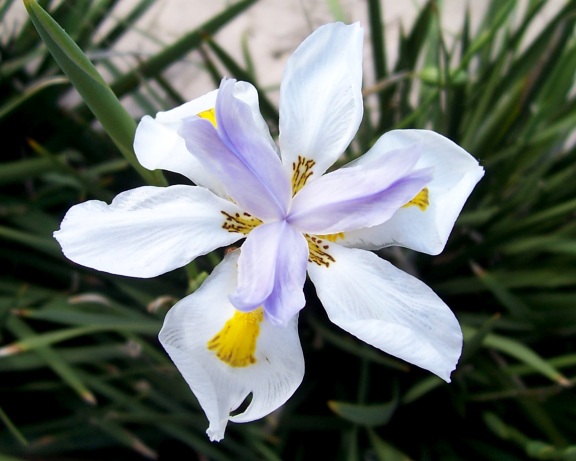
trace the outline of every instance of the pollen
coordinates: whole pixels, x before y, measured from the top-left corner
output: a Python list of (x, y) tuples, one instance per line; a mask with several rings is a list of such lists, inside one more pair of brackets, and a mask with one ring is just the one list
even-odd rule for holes
[(222, 226), (222, 228), (232, 233), (241, 233), (246, 235), (253, 229), (263, 223), (261, 220), (245, 212), (241, 214), (239, 213), (231, 214), (224, 211), (220, 212), (225, 216), (225, 220)]
[(232, 317), (227, 321), (222, 329), (211, 339), (207, 342), (207, 348), (215, 353), (220, 360), (229, 366), (236, 368), (247, 367), (256, 363), (256, 359), (254, 355), (260, 330), (260, 325), (264, 317), (263, 309), (261, 307), (249, 312), (236, 311)]
[(411, 200), (402, 207), (417, 206), (421, 211), (425, 211), (428, 207), (430, 203), (429, 200), (429, 191), (427, 187), (425, 187)]
[(315, 263), (320, 266), (329, 267), (331, 263), (336, 261), (334, 257), (327, 252), (331, 246), (324, 239), (319, 236), (313, 236), (305, 235), (306, 239), (308, 243), (309, 250), (309, 254), (308, 261)]
[(316, 163), (313, 159), (308, 160), (302, 156), (299, 155), (297, 161), (292, 163), (292, 168), (293, 172), (292, 179), (292, 184), (293, 196), (302, 189), (310, 177), (313, 173), (312, 169)]
[(214, 127), (217, 127), (217, 123), (215, 111), (215, 108), (212, 108), (201, 112), (196, 115), (199, 117), (205, 119), (211, 122)]

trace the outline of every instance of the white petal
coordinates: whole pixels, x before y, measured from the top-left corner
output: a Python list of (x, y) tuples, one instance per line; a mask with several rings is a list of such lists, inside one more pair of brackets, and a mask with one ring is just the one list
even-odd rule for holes
[[(168, 312), (159, 339), (196, 396), (210, 423), (207, 433), (211, 440), (222, 440), (228, 420), (235, 422), (246, 422), (261, 418), (280, 407), (294, 392), (301, 383), (304, 373), (304, 361), (297, 330), (297, 316), (284, 327), (273, 326), (265, 318), (261, 324), (255, 353), (256, 363), (243, 368), (233, 368), (221, 361), (207, 348), (207, 344), (233, 315), (235, 311), (228, 299), (228, 295), (235, 289), (236, 277), (237, 251), (228, 255), (195, 293), (183, 299)], [(236, 409), (249, 394), (253, 394), (251, 403), (244, 412), (231, 417), (229, 413)]]
[[(222, 197), (226, 197), (223, 187), (219, 179), (206, 170), (193, 152), (188, 152), (184, 140), (177, 134), (183, 120), (215, 107), (218, 90), (215, 90), (168, 111), (158, 112), (155, 118), (148, 116), (143, 117), (137, 128), (134, 143), (134, 149), (139, 162), (145, 167), (151, 170), (158, 169), (175, 172), (183, 175), (196, 184), (207, 188)], [(235, 96), (245, 102), (250, 106), (255, 124), (262, 136), (266, 138), (276, 152), (277, 148), (271, 137), (266, 123), (260, 114), (257, 90), (247, 82), (237, 82), (234, 89)]]
[(356, 133), (363, 115), (363, 103), (361, 94), (363, 29), (357, 23), (349, 26), (339, 23), (321, 26), (303, 42), (289, 59), (281, 83), (280, 106), (280, 144), (284, 166), (288, 174), (292, 175), (292, 165), (300, 155), (316, 162), (313, 169), (314, 177), (318, 177), (337, 160), (347, 147)]
[(366, 342), (386, 352), (430, 371), (449, 382), (451, 372), (455, 367), (461, 352), (462, 336), (458, 321), (442, 300), (424, 283), (394, 267), (388, 262), (367, 251), (347, 248), (332, 243), (329, 252), (335, 260), (328, 267), (309, 262), (308, 273), (332, 322)]
[(294, 197), (288, 221), (300, 230), (309, 234), (327, 234), (343, 232), (380, 224), (386, 221), (401, 207), (419, 193), (432, 177), (432, 173), (429, 169), (413, 170), (419, 158), (417, 144), (405, 149), (390, 151), (383, 155), (367, 169), (362, 166), (342, 168), (324, 175), (303, 187)]
[(471, 155), (448, 139), (434, 132), (425, 130), (396, 130), (387, 133), (381, 137), (371, 150), (354, 163), (370, 170), (370, 164), (380, 156), (392, 150), (404, 148), (418, 142), (421, 147), (421, 157), (415, 168), (434, 167), (434, 179), (428, 184), (430, 205), (424, 212), (415, 206), (400, 208), (392, 218), (385, 223), (374, 227), (347, 233), (343, 245), (370, 249), (376, 249), (393, 245), (403, 246), (418, 251), (435, 255), (443, 250), (456, 220), (463, 206), (474, 187), (484, 174), (484, 170)]
[(182, 138), (177, 133), (182, 121), (199, 113), (215, 107), (217, 89), (205, 95), (166, 112), (158, 112), (155, 118), (144, 116), (138, 125), (134, 141), (134, 149), (139, 162), (146, 168), (151, 170), (158, 169), (175, 172), (183, 175), (196, 184), (207, 188), (220, 196), (225, 196), (223, 188), (218, 179), (205, 170), (195, 156), (189, 153)]
[(244, 235), (223, 230), (224, 211), (232, 215), (240, 211), (236, 205), (218, 197), (206, 189), (194, 186), (177, 185), (164, 188), (147, 186), (120, 193), (110, 204), (94, 200), (82, 203), (71, 208), (66, 215), (59, 231), (53, 233), (67, 257), (78, 264), (114, 274), (138, 277), (153, 277), (185, 265), (198, 256), (205, 254), (217, 248), (233, 243)]

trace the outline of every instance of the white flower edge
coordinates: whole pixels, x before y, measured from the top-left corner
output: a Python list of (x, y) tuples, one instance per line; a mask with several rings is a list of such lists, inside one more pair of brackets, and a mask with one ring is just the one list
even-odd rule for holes
[(288, 60), (282, 79), (280, 90), (280, 130), (279, 141), (284, 167), (288, 175), (292, 175), (292, 165), (300, 155), (315, 162), (310, 182), (317, 178), (332, 165), (345, 150), (357, 132), (363, 113), (363, 101), (361, 92), (362, 78), (362, 62), (363, 30), (358, 23), (347, 25), (339, 22), (320, 27), (301, 43)]
[[(247, 422), (264, 417), (284, 404), (299, 386), (304, 376), (304, 359), (298, 336), (296, 315), (285, 327), (275, 327), (264, 318), (261, 324), (255, 353), (256, 363), (242, 368), (233, 368), (222, 362), (206, 347), (209, 341), (236, 312), (227, 297), (236, 288), (238, 250), (227, 255), (196, 292), (182, 300), (169, 310), (159, 336), (160, 341), (197, 398), (209, 421), (208, 435), (211, 441), (222, 440), (228, 421)], [(229, 415), (252, 393), (252, 399), (246, 411), (233, 416)]]
[(213, 250), (234, 243), (244, 235), (230, 232), (221, 227), (224, 220), (223, 211), (232, 215), (240, 211), (236, 205), (215, 195), (206, 189), (194, 186), (176, 185), (167, 187), (145, 186), (123, 192), (116, 196), (110, 204), (96, 200), (87, 201), (74, 206), (66, 213), (59, 230), (54, 233), (67, 258), (79, 264), (113, 274), (144, 278), (153, 277), (183, 266), (197, 257)]
[(374, 250), (393, 245), (401, 246), (432, 255), (438, 255), (444, 248), (457, 218), (474, 187), (484, 174), (484, 170), (470, 154), (447, 138), (433, 131), (408, 129), (410, 130), (394, 130), (384, 134), (368, 152), (350, 165), (360, 166), (370, 170), (372, 164), (382, 155), (390, 151), (404, 149), (417, 143), (421, 156), (416, 168), (434, 168), (433, 180), (427, 185), (430, 204), (426, 210), (422, 211), (416, 206), (401, 207), (387, 222), (380, 225), (346, 233), (345, 239), (341, 243), (347, 246)]
[(401, 359), (430, 371), (446, 381), (450, 382), (450, 374), (455, 368), (462, 349), (462, 334), (458, 321), (445, 303), (424, 283), (396, 268), (392, 264), (365, 250), (347, 248), (333, 243), (329, 250), (335, 261), (327, 267), (309, 263), (308, 272), (320, 299), (331, 321), (363, 341)]
[[(217, 195), (225, 198), (224, 186), (218, 178), (205, 169), (194, 153), (187, 150), (184, 140), (178, 133), (184, 121), (197, 116), (203, 112), (215, 109), (218, 90), (214, 90), (170, 110), (158, 112), (154, 118), (148, 115), (143, 117), (137, 127), (134, 142), (134, 148), (138, 161), (146, 168), (151, 170), (160, 169), (181, 174), (189, 179), (195, 184), (209, 189)], [(257, 91), (254, 86), (246, 82), (236, 82), (234, 90), (234, 96), (245, 102), (250, 108), (254, 122), (261, 136), (266, 139), (272, 148), (277, 152), (277, 147), (271, 137), (268, 127), (259, 110), (259, 101)]]

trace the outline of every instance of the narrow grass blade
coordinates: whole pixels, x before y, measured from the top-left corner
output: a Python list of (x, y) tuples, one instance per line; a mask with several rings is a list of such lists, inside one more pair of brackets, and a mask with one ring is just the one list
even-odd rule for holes
[(35, 0), (24, 0), (27, 11), (39, 34), (56, 61), (75, 87), (108, 134), (131, 165), (145, 180), (148, 184), (163, 185), (165, 181), (159, 171), (152, 172), (142, 167), (138, 162), (133, 151), (132, 145), (136, 126), (134, 121), (87, 57), (66, 33)]
[[(563, 386), (570, 387), (570, 381), (546, 360), (539, 355), (527, 346), (513, 339), (498, 335), (492, 334), (487, 334), (483, 343), (485, 347), (493, 348), (509, 355), (530, 366), (553, 381)], [(465, 338), (470, 338), (476, 333), (475, 329), (465, 326), (462, 327)]]
[(45, 89), (54, 86), (68, 84), (68, 80), (63, 77), (53, 77), (35, 83), (35, 84), (18, 95), (3, 103), (0, 107), (0, 122), (4, 118), (9, 116), (21, 106)]
[[(368, 0), (368, 16), (370, 27), (370, 31), (372, 55), (374, 66), (374, 72), (375, 82), (379, 82), (384, 81), (388, 74), (387, 69), (385, 42), (385, 29), (382, 19), (381, 0)], [(380, 121), (376, 126), (382, 126), (383, 120), (383, 116), (386, 112), (389, 99), (385, 93), (381, 92), (378, 95), (378, 112)]]
[(100, 332), (112, 332), (131, 331), (153, 335), (158, 333), (158, 328), (156, 324), (118, 322), (114, 325), (108, 325), (88, 326), (64, 329), (36, 335), (13, 343), (0, 348), (0, 357), (13, 355), (54, 344), (71, 339)]
[[(82, 398), (86, 402), (92, 405), (96, 405), (96, 400), (94, 395), (88, 388), (70, 365), (64, 361), (60, 355), (48, 345), (35, 347), (35, 353), (39, 355), (54, 372)], [(24, 322), (16, 317), (12, 317), (8, 323), (8, 326), (16, 336), (18, 336), (23, 341), (32, 340), (36, 337), (36, 333)]]
[[(250, 81), (252, 76), (246, 71), (221, 47), (217, 43), (210, 39), (207, 39), (207, 44), (214, 53), (231, 74), (233, 76), (239, 80)], [(277, 121), (278, 119), (278, 112), (273, 105), (262, 91), (259, 91), (259, 102), (261, 111), (265, 119)]]
[(378, 461), (412, 461), (411, 458), (390, 444), (379, 437), (373, 430), (369, 430), (368, 433), (370, 440), (372, 446), (377, 457)]
[[(12, 435), (21, 445), (26, 446), (28, 442), (22, 433), (18, 429), (1, 407), (0, 408), (0, 420)], [(2, 460), (2, 456), (0, 453), (0, 461)]]
[(329, 401), (328, 406), (334, 413), (350, 422), (369, 427), (375, 427), (384, 425), (388, 423), (392, 417), (397, 407), (397, 397), (390, 402), (383, 404), (374, 404), (368, 405), (356, 404), (338, 401)]
[(229, 6), (222, 13), (211, 19), (178, 40), (173, 44), (165, 48), (159, 53), (143, 63), (135, 69), (124, 75), (114, 82), (111, 86), (112, 90), (120, 97), (133, 90), (146, 78), (154, 77), (175, 62), (197, 47), (208, 37), (216, 33), (219, 29), (255, 3), (256, 0), (243, 0)]
[[(52, 171), (58, 171), (59, 169), (57, 164), (53, 159), (47, 158), (29, 158), (11, 162), (7, 162), (0, 164), (0, 185), (4, 186), (4, 185), (17, 183), (27, 179), (31, 179), (43, 175)], [(64, 160), (64, 156), (57, 156), (57, 161)]]
[(4, 226), (0, 226), (0, 239), (3, 239), (19, 243), (36, 249), (51, 256), (60, 256), (61, 252), (60, 247), (54, 239), (43, 237), (19, 230)]

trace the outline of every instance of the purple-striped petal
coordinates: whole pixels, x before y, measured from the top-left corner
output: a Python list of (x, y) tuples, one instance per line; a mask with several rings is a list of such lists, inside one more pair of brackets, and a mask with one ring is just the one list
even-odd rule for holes
[(434, 179), (426, 186), (429, 192), (429, 204), (425, 211), (413, 206), (400, 208), (392, 218), (381, 225), (349, 232), (340, 243), (346, 246), (375, 250), (386, 246), (397, 245), (433, 255), (438, 254), (443, 250), (457, 218), (473, 188), (483, 175), (484, 171), (475, 158), (450, 140), (435, 132), (426, 130), (393, 130), (383, 135), (372, 148), (355, 163), (369, 169), (371, 163), (388, 150), (398, 149), (416, 142), (423, 146), (422, 155), (417, 165), (418, 168), (434, 167)]
[(238, 263), (239, 269), (238, 286), (234, 294), (230, 298), (233, 305), (240, 310), (249, 311), (263, 305), (268, 319), (274, 324), (285, 324), (304, 306), (305, 301), (302, 289), (305, 281), (308, 255), (308, 247), (304, 236), (284, 221), (280, 221), (262, 225), (251, 231), (242, 247)]
[(209, 121), (196, 117), (184, 121), (179, 133), (184, 139), (188, 150), (194, 153), (206, 169), (222, 182), (227, 193), (242, 209), (264, 220), (274, 220), (281, 219), (285, 216), (291, 193), (290, 184), (282, 168), (280, 160), (268, 137), (263, 135), (261, 124), (253, 116), (252, 108), (243, 100), (235, 96), (235, 80), (223, 80), (218, 94), (216, 104), (217, 130)]
[[(227, 194), (245, 211), (264, 220), (273, 220), (282, 218), (285, 212), (286, 204), (278, 200), (277, 190), (269, 185), (274, 183), (263, 178), (255, 171), (247, 166), (245, 162), (225, 145), (210, 122), (200, 118), (192, 118), (183, 123), (180, 133), (185, 139), (187, 148), (195, 153), (207, 170), (221, 181)], [(277, 184), (282, 181), (287, 182), (278, 162), (278, 173)]]
[(398, 209), (418, 194), (432, 178), (430, 169), (413, 170), (420, 156), (418, 144), (406, 148), (388, 152), (376, 161), (371, 163), (369, 168), (355, 164), (327, 174), (304, 187), (294, 198), (288, 221), (303, 233), (326, 234), (348, 231), (381, 224), (391, 217)]
[[(282, 165), (277, 153), (271, 146), (268, 137), (263, 136), (259, 121), (254, 118), (250, 106), (235, 94), (243, 89), (232, 79), (223, 79), (216, 102), (216, 113), (218, 129), (218, 134), (231, 153), (233, 153), (249, 173), (258, 180), (267, 191), (270, 198), (274, 200), (278, 212), (284, 217), (286, 212), (291, 195), (291, 186), (283, 170)], [(245, 184), (244, 189), (249, 185)]]

